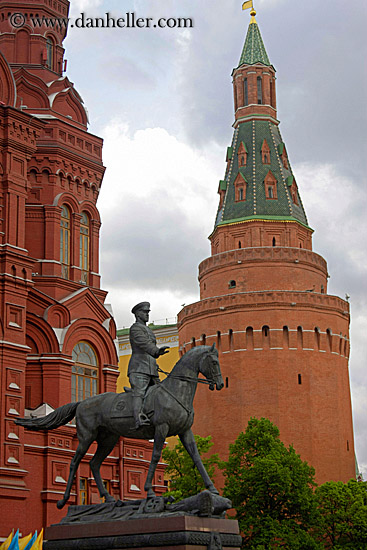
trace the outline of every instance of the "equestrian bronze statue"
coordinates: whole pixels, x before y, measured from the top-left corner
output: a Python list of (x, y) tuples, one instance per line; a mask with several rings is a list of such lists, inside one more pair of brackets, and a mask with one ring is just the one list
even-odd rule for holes
[[(139, 439), (154, 440), (152, 457), (144, 487), (148, 499), (155, 496), (152, 486), (153, 476), (161, 454), (165, 440), (168, 436), (178, 435), (202, 477), (206, 488), (213, 494), (219, 494), (202, 464), (191, 428), (194, 417), (193, 402), (198, 382), (208, 383), (210, 390), (221, 390), (224, 386), (218, 359), (218, 353), (214, 346), (197, 346), (187, 352), (176, 364), (172, 371), (164, 381), (149, 387), (145, 397), (142, 412), (149, 420), (149, 424), (144, 423), (137, 428), (133, 410), (133, 391), (120, 394), (106, 393), (91, 397), (83, 401), (62, 406), (43, 418), (29, 418), (19, 419), (14, 422), (32, 430), (50, 430), (66, 424), (75, 417), (79, 445), (71, 462), (67, 486), (63, 497), (57, 504), (58, 508), (62, 508), (69, 498), (74, 477), (80, 462), (93, 442), (97, 442), (97, 451), (89, 463), (101, 497), (108, 502), (115, 501), (103, 485), (100, 473), (100, 466), (116, 444), (120, 436)], [(205, 379), (198, 377), (201, 372)]]

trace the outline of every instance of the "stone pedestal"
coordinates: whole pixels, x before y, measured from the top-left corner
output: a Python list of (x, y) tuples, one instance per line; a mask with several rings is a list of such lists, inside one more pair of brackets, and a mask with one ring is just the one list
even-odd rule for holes
[(48, 527), (45, 532), (44, 550), (123, 550), (162, 550), (240, 550), (241, 542), (237, 521), (217, 518), (206, 518), (183, 514), (173, 516), (144, 518), (121, 521), (109, 521), (94, 523), (59, 524)]

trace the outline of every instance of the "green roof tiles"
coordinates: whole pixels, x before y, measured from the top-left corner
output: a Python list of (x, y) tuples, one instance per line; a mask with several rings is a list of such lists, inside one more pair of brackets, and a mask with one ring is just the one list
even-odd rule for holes
[(233, 149), (232, 147), (228, 147), (227, 150), (226, 161), (231, 160), (232, 158), (233, 153)]
[[(270, 121), (255, 120), (242, 123), (235, 129), (233, 143), (233, 155), (226, 176), (227, 187), (225, 197), (221, 208), (218, 212), (215, 225), (220, 225), (239, 222), (244, 220), (257, 219), (297, 221), (303, 225), (308, 226), (307, 218), (299, 194), (297, 204), (292, 199), (290, 188), (294, 179), (289, 163), (285, 169), (279, 150), (279, 145), (283, 143), (278, 127)], [(235, 183), (240, 173), (246, 184), (245, 200), (236, 200)], [(276, 181), (276, 198), (267, 198), (264, 180), (269, 178)], [(238, 152), (242, 142), (248, 144), (248, 149), (246, 166), (238, 167), (239, 157)], [(270, 157), (264, 164), (261, 150), (265, 139), (270, 151)]]
[(259, 62), (265, 65), (270, 66), (271, 64), (268, 57), (261, 35), (259, 28), (256, 22), (252, 22), (249, 26), (244, 46), (240, 60), (239, 66), (243, 64), (247, 64), (251, 65)]
[(227, 188), (227, 182), (224, 180), (220, 180), (219, 185), (219, 190), (224, 190), (224, 192)]

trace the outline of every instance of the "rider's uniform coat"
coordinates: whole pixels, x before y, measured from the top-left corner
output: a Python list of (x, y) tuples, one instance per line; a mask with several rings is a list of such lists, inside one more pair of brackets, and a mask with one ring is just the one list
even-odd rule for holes
[(128, 376), (134, 373), (140, 373), (156, 377), (158, 376), (158, 366), (155, 360), (159, 355), (159, 349), (156, 344), (156, 339), (152, 330), (147, 326), (137, 320), (130, 328), (130, 341), (132, 352), (128, 367)]

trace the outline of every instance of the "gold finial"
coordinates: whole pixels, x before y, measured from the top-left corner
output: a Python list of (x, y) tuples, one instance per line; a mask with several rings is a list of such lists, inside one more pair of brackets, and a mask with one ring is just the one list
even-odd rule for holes
[(251, 13), (250, 11), (251, 19), (250, 24), (253, 23), (257, 24), (256, 23), (256, 18), (255, 20), (256, 12), (253, 6), (253, 0), (248, 0), (243, 3), (242, 8), (244, 10), (251, 8)]

